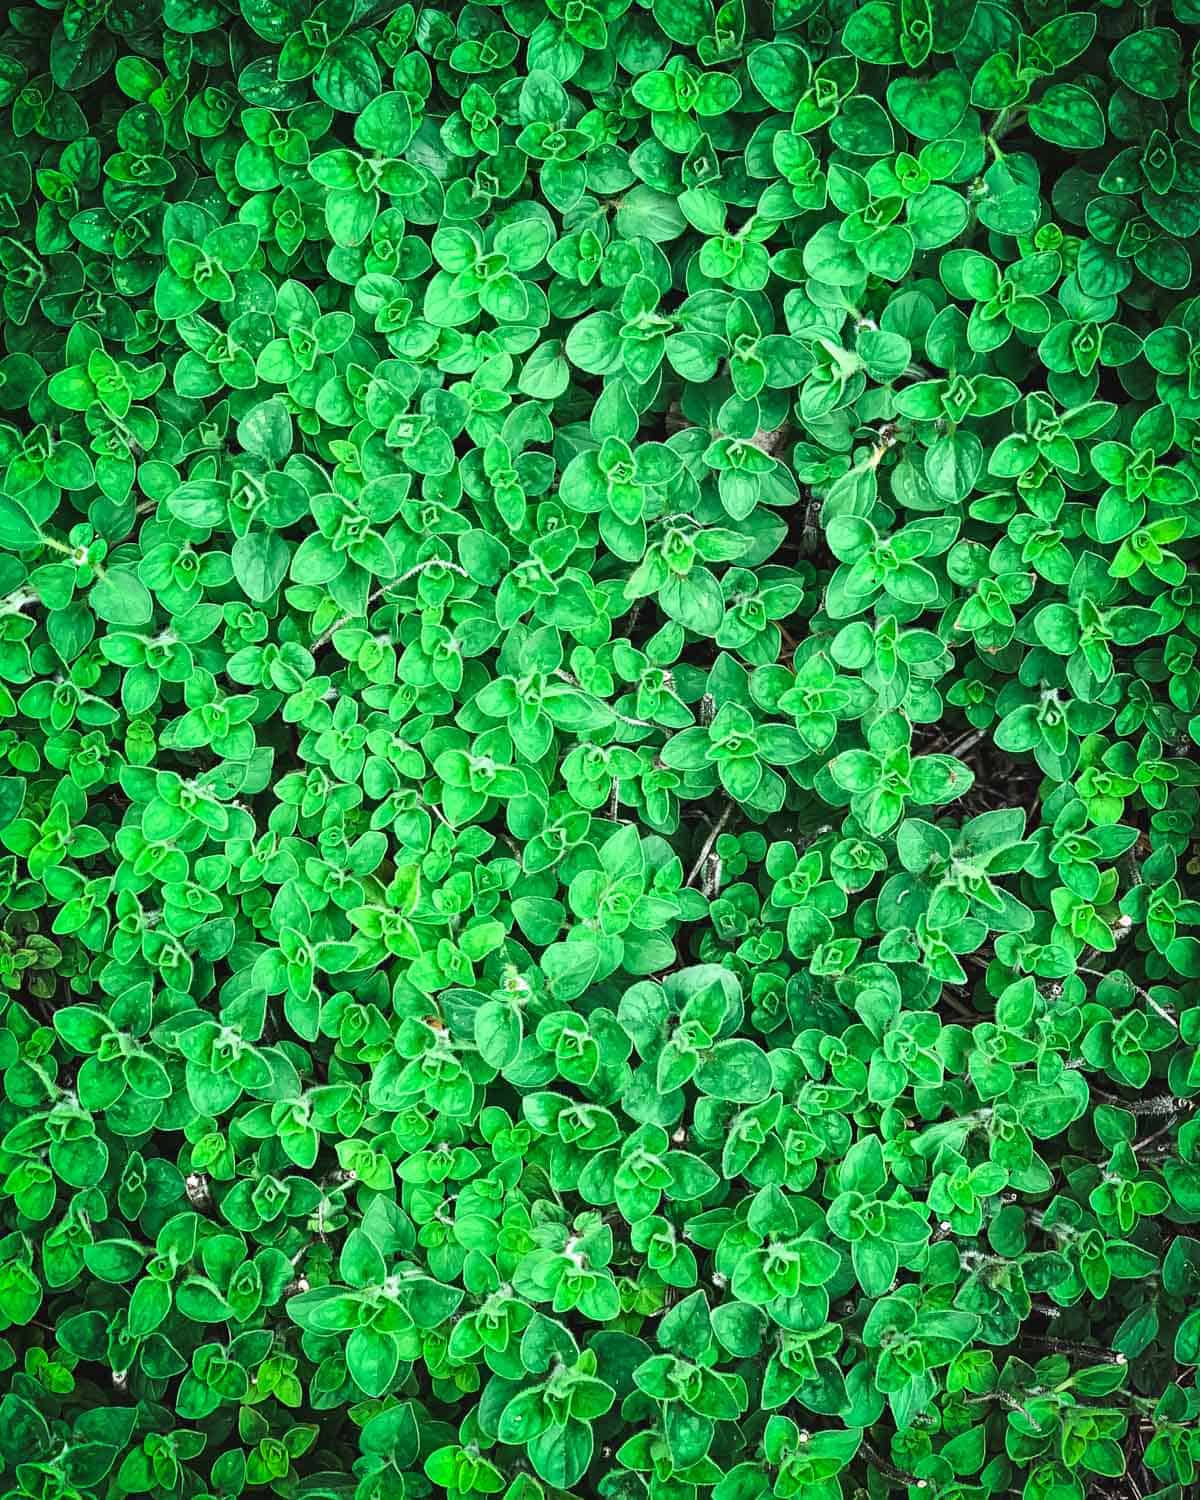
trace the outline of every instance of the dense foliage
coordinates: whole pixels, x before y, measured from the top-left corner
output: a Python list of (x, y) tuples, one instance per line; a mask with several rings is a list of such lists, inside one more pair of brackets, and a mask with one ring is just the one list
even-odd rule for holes
[(4, 1494), (42, 1500), (275, 1496), (319, 1500), (766, 1500), (872, 1497), (1177, 1500), (1200, 1493), (1200, 901), (1200, 762), (1200, 282), (1200, 5), (1023, 0), (545, 0), (415, 6), (317, 0), (51, 0), (9, 9), (0, 47), (0, 981), (0, 1466)]

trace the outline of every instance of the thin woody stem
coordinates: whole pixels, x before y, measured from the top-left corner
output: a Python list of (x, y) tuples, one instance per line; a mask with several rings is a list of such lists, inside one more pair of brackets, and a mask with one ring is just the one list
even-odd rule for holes
[(733, 802), (727, 802), (719, 819), (711, 826), (705, 841), (685, 883), (688, 887), (692, 885), (705, 863), (717, 838), (729, 820), (733, 810)]

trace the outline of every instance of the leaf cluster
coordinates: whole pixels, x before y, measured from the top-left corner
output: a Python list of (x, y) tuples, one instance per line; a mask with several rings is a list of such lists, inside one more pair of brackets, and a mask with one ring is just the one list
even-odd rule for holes
[(1001, 0), (513, 0), (441, 5), (341, 0), (48, 0), (7, 10), (0, 41), (0, 1486), (4, 1500), (475, 1500), (1129, 1500), (1184, 1500), (1200, 1486), (1200, 846), (1200, 279), (1200, 6)]

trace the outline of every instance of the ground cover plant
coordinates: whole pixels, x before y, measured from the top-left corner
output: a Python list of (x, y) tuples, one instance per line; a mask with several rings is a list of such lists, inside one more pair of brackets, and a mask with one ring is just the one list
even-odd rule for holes
[(1182, 1500), (1200, 1493), (1200, 914), (1198, 864), (1200, 425), (1200, 6), (938, 0), (530, 0), (421, 7), (338, 0), (53, 0), (9, 8), (0, 43), (0, 1493), (36, 1500), (301, 1500), (865, 1500)]

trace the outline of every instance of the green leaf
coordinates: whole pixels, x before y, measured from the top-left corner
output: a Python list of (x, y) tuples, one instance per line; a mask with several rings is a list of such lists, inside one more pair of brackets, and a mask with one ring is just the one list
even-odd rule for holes
[(13, 550), (38, 544), (41, 540), (41, 531), (24, 506), (9, 496), (0, 494), (0, 545)]
[(153, 601), (147, 588), (130, 569), (113, 567), (109, 569), (92, 587), (88, 595), (88, 602), (98, 616), (110, 624), (128, 627), (144, 626), (150, 622), (153, 612)]
[(271, 598), (285, 577), (291, 560), (291, 554), (283, 538), (273, 533), (251, 532), (234, 541), (231, 556), (234, 574), (247, 597), (255, 603), (261, 603)]
[(1079, 151), (1092, 149), (1103, 144), (1105, 139), (1105, 124), (1103, 114), (1095, 99), (1087, 89), (1072, 84), (1054, 84), (1029, 109), (1029, 125), (1042, 139), (1067, 149)]

